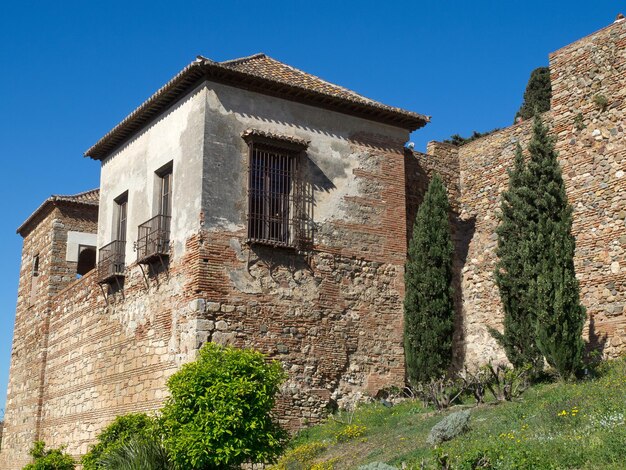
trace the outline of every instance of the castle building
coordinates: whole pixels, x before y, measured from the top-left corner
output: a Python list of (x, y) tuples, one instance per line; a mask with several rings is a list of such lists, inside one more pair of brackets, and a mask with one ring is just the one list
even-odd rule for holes
[[(505, 357), (487, 331), (501, 326), (502, 312), (492, 274), (495, 261), (497, 210), (518, 141), (525, 147), (531, 133), (530, 122), (522, 122), (460, 147), (431, 141), (426, 154), (403, 148), (411, 132), (428, 124), (428, 117), (373, 101), (266, 56), (259, 55), (219, 63), (199, 56), (85, 153), (101, 164), (100, 188), (73, 196), (52, 196), (17, 230), (24, 240), (0, 469), (19, 469), (29, 461), (28, 450), (36, 439), (53, 446), (66, 445), (75, 457), (85, 453), (100, 430), (119, 414), (158, 410), (166, 397), (166, 380), (207, 341), (257, 349), (282, 362), (289, 375), (276, 410), (283, 424), (292, 429), (321, 420), (330, 404), (341, 403), (359, 393), (373, 395), (385, 387), (405, 385), (402, 333), (403, 271), (411, 225), (431, 174), (441, 173), (451, 198), (456, 302), (455, 363), (473, 365)], [(589, 318), (584, 337), (610, 357), (622, 353), (626, 339), (626, 177), (625, 110), (626, 22), (619, 21), (550, 55), (553, 106), (542, 118), (552, 127), (574, 213), (574, 233), (577, 241), (576, 268)]]

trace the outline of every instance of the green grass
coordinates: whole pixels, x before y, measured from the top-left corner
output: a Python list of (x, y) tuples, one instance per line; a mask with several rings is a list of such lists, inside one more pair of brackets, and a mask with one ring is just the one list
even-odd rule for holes
[[(574, 383), (554, 383), (537, 385), (527, 390), (520, 400), (510, 403), (484, 405), (472, 408), (469, 432), (435, 449), (427, 445), (426, 440), (430, 429), (447, 414), (423, 408), (418, 401), (406, 401), (389, 409), (377, 403), (361, 406), (353, 416), (351, 429), (337, 420), (347, 421), (348, 415), (336, 416), (317, 426), (302, 431), (293, 441), (292, 448), (277, 468), (289, 470), (328, 469), (351, 469), (373, 461), (385, 462), (400, 468), (404, 462), (408, 468), (424, 468), (441, 469), (444, 461), (453, 469), (491, 468), (508, 469), (626, 469), (626, 360), (620, 359), (603, 365), (600, 378)], [(450, 412), (461, 409), (455, 406)]]

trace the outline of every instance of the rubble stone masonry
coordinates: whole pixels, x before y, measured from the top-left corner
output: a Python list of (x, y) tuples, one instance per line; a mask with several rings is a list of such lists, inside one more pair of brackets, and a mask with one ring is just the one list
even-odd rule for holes
[[(581, 300), (587, 309), (589, 319), (584, 334), (593, 347), (600, 349), (606, 356), (613, 357), (624, 351), (626, 336), (626, 238), (625, 233), (626, 209), (626, 137), (624, 126), (626, 103), (626, 22), (621, 21), (550, 54), (550, 69), (553, 94), (551, 108), (542, 118), (552, 129), (570, 201), (574, 209), (573, 233), (576, 239), (575, 266), (581, 289)], [(462, 293), (464, 342), (466, 361), (473, 364), (482, 364), (490, 358), (503, 359), (503, 354), (487, 331), (487, 326), (500, 327), (503, 315), (494, 278), (497, 216), (501, 192), (506, 189), (508, 181), (507, 169), (511, 168), (517, 141), (525, 148), (532, 131), (532, 122), (523, 122), (460, 147), (459, 152), (461, 194), (460, 219), (474, 227), (462, 276)]]

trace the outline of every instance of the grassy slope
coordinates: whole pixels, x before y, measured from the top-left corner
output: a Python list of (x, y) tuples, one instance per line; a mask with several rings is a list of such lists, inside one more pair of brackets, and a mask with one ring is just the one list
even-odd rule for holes
[[(364, 406), (355, 412), (351, 427), (331, 419), (323, 424), (303, 431), (294, 441), (293, 449), (276, 468), (293, 470), (306, 469), (351, 469), (368, 462), (379, 461), (399, 467), (404, 463), (410, 468), (419, 468), (423, 461), (426, 468), (443, 468), (437, 459), (445, 455), (453, 468), (577, 468), (626, 469), (626, 360), (618, 360), (607, 365), (601, 377), (595, 380), (569, 384), (560, 383), (539, 385), (528, 390), (518, 402), (472, 408), (471, 427), (469, 432), (435, 449), (428, 446), (425, 442), (431, 427), (446, 415), (422, 408), (418, 402), (408, 401), (389, 409), (377, 403)], [(307, 457), (307, 453), (316, 457)]]

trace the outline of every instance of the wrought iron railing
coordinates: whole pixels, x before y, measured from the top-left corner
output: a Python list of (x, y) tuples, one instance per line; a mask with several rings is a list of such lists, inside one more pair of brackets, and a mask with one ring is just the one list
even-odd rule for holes
[(124, 276), (125, 264), (125, 250), (126, 242), (122, 240), (116, 240), (100, 248), (97, 267), (97, 276), (98, 282), (103, 283), (109, 282), (111, 279)]
[(138, 226), (138, 238), (136, 243), (137, 259), (139, 263), (145, 263), (156, 257), (169, 255), (170, 230), (171, 216), (158, 215)]

